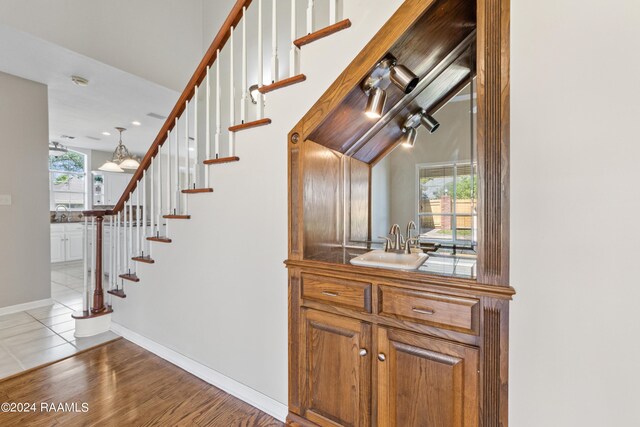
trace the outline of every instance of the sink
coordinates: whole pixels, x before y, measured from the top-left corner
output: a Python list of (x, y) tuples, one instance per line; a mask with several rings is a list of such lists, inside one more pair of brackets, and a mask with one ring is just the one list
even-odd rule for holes
[(362, 266), (377, 267), (404, 270), (416, 270), (430, 257), (424, 253), (416, 253), (408, 254), (392, 252), (386, 252), (380, 249), (378, 249), (366, 253), (350, 260), (351, 264)]

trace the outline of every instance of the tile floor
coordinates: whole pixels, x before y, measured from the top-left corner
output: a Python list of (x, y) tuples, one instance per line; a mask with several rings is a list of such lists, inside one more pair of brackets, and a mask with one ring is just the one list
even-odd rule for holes
[(89, 338), (74, 338), (75, 321), (71, 317), (72, 311), (82, 310), (82, 296), (83, 278), (81, 262), (51, 264), (51, 285), (53, 305), (23, 312), (0, 316), (0, 378), (4, 378), (22, 371), (69, 356), (77, 352), (117, 337), (114, 333), (108, 332)]

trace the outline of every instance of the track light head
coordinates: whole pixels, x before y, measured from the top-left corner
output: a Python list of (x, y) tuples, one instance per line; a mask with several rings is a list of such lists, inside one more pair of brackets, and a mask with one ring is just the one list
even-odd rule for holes
[(426, 128), (429, 133), (433, 133), (439, 128), (440, 124), (435, 118), (423, 111), (420, 115), (420, 124), (421, 124)]
[(385, 90), (375, 87), (371, 88), (368, 94), (368, 99), (365, 111), (365, 113), (369, 118), (376, 119), (380, 118), (383, 114), (386, 101), (387, 97)]
[(411, 127), (407, 128), (403, 126), (402, 132), (403, 130), (403, 135), (401, 140), (401, 144), (406, 147), (410, 148), (414, 147), (417, 137), (417, 131), (415, 128)]
[(394, 62), (390, 69), (390, 78), (393, 83), (401, 90), (406, 94), (408, 94), (413, 91), (418, 84), (419, 78), (411, 71), (403, 65), (398, 65)]

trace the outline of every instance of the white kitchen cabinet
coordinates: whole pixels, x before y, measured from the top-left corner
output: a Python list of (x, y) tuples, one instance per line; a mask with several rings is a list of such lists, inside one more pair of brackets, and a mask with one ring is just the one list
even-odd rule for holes
[(83, 260), (83, 231), (73, 231), (66, 233), (65, 247), (66, 261)]
[(51, 224), (51, 263), (61, 262), (74, 261), (83, 259), (83, 223), (69, 223), (67, 224)]
[(51, 261), (52, 263), (65, 261), (65, 239), (64, 232), (54, 232), (52, 226), (51, 239)]

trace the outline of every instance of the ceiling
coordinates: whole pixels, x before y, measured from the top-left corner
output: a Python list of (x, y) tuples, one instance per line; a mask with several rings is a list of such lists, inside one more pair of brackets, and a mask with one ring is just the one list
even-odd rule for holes
[[(123, 134), (123, 141), (132, 152), (141, 155), (145, 153), (165, 121), (146, 115), (152, 113), (167, 116), (178, 98), (179, 93), (162, 86), (20, 31), (0, 24), (0, 71), (48, 85), (49, 103), (49, 136), (51, 141), (58, 141), (68, 146), (113, 152), (118, 140), (116, 125), (129, 129)], [(89, 80), (89, 85), (85, 87), (76, 86), (71, 80), (71, 75), (79, 75)], [(133, 126), (131, 121), (139, 121), (141, 126)], [(74, 139), (62, 138), (63, 135), (75, 137)], [(105, 136), (101, 132), (110, 132), (111, 136)]]

